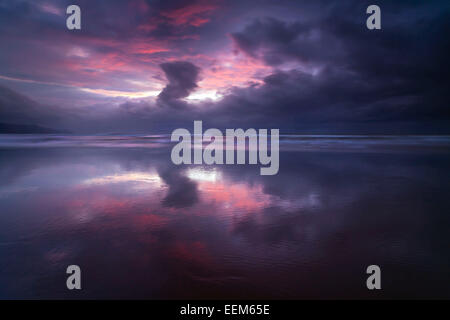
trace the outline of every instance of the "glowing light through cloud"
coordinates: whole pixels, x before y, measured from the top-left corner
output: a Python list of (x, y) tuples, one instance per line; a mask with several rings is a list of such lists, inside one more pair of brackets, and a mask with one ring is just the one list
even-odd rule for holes
[(201, 89), (194, 92), (184, 99), (190, 101), (194, 102), (197, 101), (201, 101), (209, 99), (215, 101), (219, 100), (224, 96), (220, 94), (215, 90), (205, 90)]
[(155, 91), (133, 92), (121, 91), (113, 90), (97, 89), (81, 88), (80, 90), (87, 92), (101, 95), (109, 97), (117, 97), (134, 98), (138, 98), (153, 97), (157, 96), (160, 92), (161, 91)]

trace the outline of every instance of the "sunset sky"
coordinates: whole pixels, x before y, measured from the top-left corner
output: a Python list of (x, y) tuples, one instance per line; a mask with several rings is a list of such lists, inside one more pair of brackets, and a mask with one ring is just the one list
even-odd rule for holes
[[(80, 133), (141, 133), (170, 132), (177, 127), (192, 127), (192, 120), (203, 120), (206, 127), (232, 128), (241, 127), (280, 128), (282, 133), (450, 133), (449, 90), (449, 63), (450, 5), (449, 1), (377, 1), (382, 13), (382, 30), (366, 29), (366, 8), (374, 1), (235, 1), (231, 0), (193, 1), (16, 1), (2, 0), (0, 4), (0, 123), (33, 124)], [(67, 30), (66, 25), (66, 7), (76, 3), (81, 9), (81, 30)]]

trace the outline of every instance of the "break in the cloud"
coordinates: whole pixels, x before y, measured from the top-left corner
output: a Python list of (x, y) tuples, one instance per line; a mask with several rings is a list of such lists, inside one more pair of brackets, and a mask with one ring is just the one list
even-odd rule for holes
[(194, 119), (201, 119), (208, 127), (278, 127), (283, 131), (323, 133), (401, 133), (448, 133), (450, 126), (448, 65), (450, 4), (446, 1), (378, 1), (382, 11), (382, 30), (370, 31), (365, 26), (367, 1), (260, 1), (256, 8), (253, 1), (95, 1), (77, 1), (82, 10), (82, 31), (71, 32), (65, 28), (65, 9), (69, 1), (49, 1), (38, 2), (32, 1), (3, 1), (0, 5), (0, 39), (2, 46), (0, 53), (0, 114), (3, 122), (40, 124), (80, 132), (166, 132), (180, 126), (191, 126)]

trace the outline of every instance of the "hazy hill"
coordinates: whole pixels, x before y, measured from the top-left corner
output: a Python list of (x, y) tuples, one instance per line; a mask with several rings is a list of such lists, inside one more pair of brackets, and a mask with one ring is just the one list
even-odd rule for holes
[(0, 134), (28, 134), (37, 133), (41, 134), (62, 133), (69, 133), (66, 131), (49, 128), (44, 127), (36, 125), (13, 124), (4, 123), (0, 123)]

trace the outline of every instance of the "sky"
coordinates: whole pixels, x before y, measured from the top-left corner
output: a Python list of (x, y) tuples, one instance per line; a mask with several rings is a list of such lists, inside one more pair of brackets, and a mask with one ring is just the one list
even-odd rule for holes
[[(279, 128), (281, 133), (330, 134), (450, 134), (449, 84), (450, 1), (373, 1), (343, 0), (337, 1), (263, 0), (155, 1), (147, 0), (44, 1), (0, 0), (0, 123), (33, 124), (80, 133), (169, 133), (178, 128), (193, 128), (193, 120), (202, 120), (204, 128)], [(366, 25), (366, 7), (376, 3), (381, 9), (381, 30), (367, 30)], [(76, 3), (81, 9), (81, 30), (68, 30), (66, 26), (66, 7)]]

